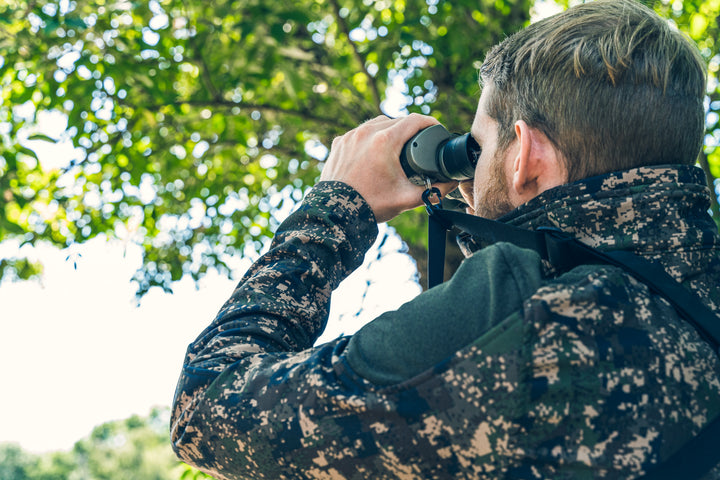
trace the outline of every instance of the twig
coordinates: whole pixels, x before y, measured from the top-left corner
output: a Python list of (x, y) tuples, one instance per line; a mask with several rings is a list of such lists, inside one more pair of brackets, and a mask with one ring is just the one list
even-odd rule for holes
[(337, 118), (327, 118), (316, 115), (308, 111), (293, 109), (287, 109), (274, 105), (251, 103), (239, 103), (227, 100), (219, 99), (211, 100), (179, 100), (169, 103), (144, 106), (133, 106), (133, 108), (144, 108), (148, 110), (159, 110), (165, 107), (187, 105), (201, 107), (216, 107), (231, 108), (235, 107), (263, 111), (268, 111), (296, 116), (306, 120), (313, 121), (336, 128), (354, 128), (356, 125), (346, 124), (339, 124)]
[(381, 97), (376, 83), (373, 76), (369, 72), (366, 66), (366, 61), (357, 48), (357, 45), (350, 38), (350, 32), (347, 24), (340, 15), (340, 7), (337, 0), (329, 0), (332, 6), (335, 14), (336, 20), (351, 46), (355, 57), (366, 76), (367, 76), (373, 98), (379, 112), (381, 101)]

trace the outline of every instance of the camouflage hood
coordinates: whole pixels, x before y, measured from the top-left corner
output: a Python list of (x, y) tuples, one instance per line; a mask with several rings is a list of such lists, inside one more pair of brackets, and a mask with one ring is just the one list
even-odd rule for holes
[[(668, 166), (644, 167), (596, 176), (548, 190), (500, 218), (500, 222), (526, 229), (534, 230), (542, 226), (555, 227), (572, 234), (581, 241), (601, 250), (630, 250), (649, 257), (654, 257), (669, 250), (706, 248), (718, 245), (717, 227), (708, 213), (710, 198), (704, 172), (696, 166)], [(466, 256), (488, 244), (482, 238), (461, 235), (458, 240)]]

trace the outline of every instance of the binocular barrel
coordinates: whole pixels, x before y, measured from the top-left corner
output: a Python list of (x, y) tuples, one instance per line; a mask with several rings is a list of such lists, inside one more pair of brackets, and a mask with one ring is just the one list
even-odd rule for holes
[(426, 178), (433, 182), (443, 182), (468, 180), (474, 177), (475, 167), (480, 154), (480, 147), (469, 132), (463, 135), (449, 133), (442, 125), (434, 125), (420, 131), (404, 145), (400, 157), (400, 162), (405, 173), (411, 182), (417, 185), (422, 186), (426, 184)]

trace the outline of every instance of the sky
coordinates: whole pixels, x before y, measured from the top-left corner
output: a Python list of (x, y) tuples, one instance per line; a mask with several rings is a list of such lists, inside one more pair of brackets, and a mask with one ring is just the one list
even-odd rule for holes
[(0, 400), (0, 442), (13, 441), (32, 451), (65, 449), (90, 432), (93, 426), (109, 420), (125, 418), (133, 414), (147, 415), (153, 405), (169, 405), (182, 360), (184, 348), (211, 318), (233, 287), (228, 280), (211, 276), (202, 290), (196, 291), (191, 282), (181, 282), (172, 296), (153, 291), (137, 306), (130, 278), (140, 262), (139, 252), (131, 248), (126, 251), (121, 244), (97, 239), (77, 249), (74, 259), (65, 260), (69, 252), (47, 247), (34, 249), (31, 254), (43, 262), (46, 269), (41, 281), (3, 282), (0, 286), (0, 304), (2, 308), (0, 327), (0, 376), (3, 380), (3, 394)]

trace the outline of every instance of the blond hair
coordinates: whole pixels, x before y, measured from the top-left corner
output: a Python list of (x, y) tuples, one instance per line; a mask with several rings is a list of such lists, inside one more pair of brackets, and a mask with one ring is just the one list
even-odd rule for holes
[(672, 164), (694, 164), (701, 147), (704, 129), (705, 66), (695, 46), (650, 9), (632, 0), (599, 0), (571, 8), (564, 12), (538, 22), (507, 38), (489, 52), (481, 69), (481, 83), (492, 83), (487, 113), (499, 122), (499, 147), (503, 149), (515, 138), (513, 124), (520, 119), (544, 132), (564, 156), (571, 181), (598, 174), (645, 165)]

